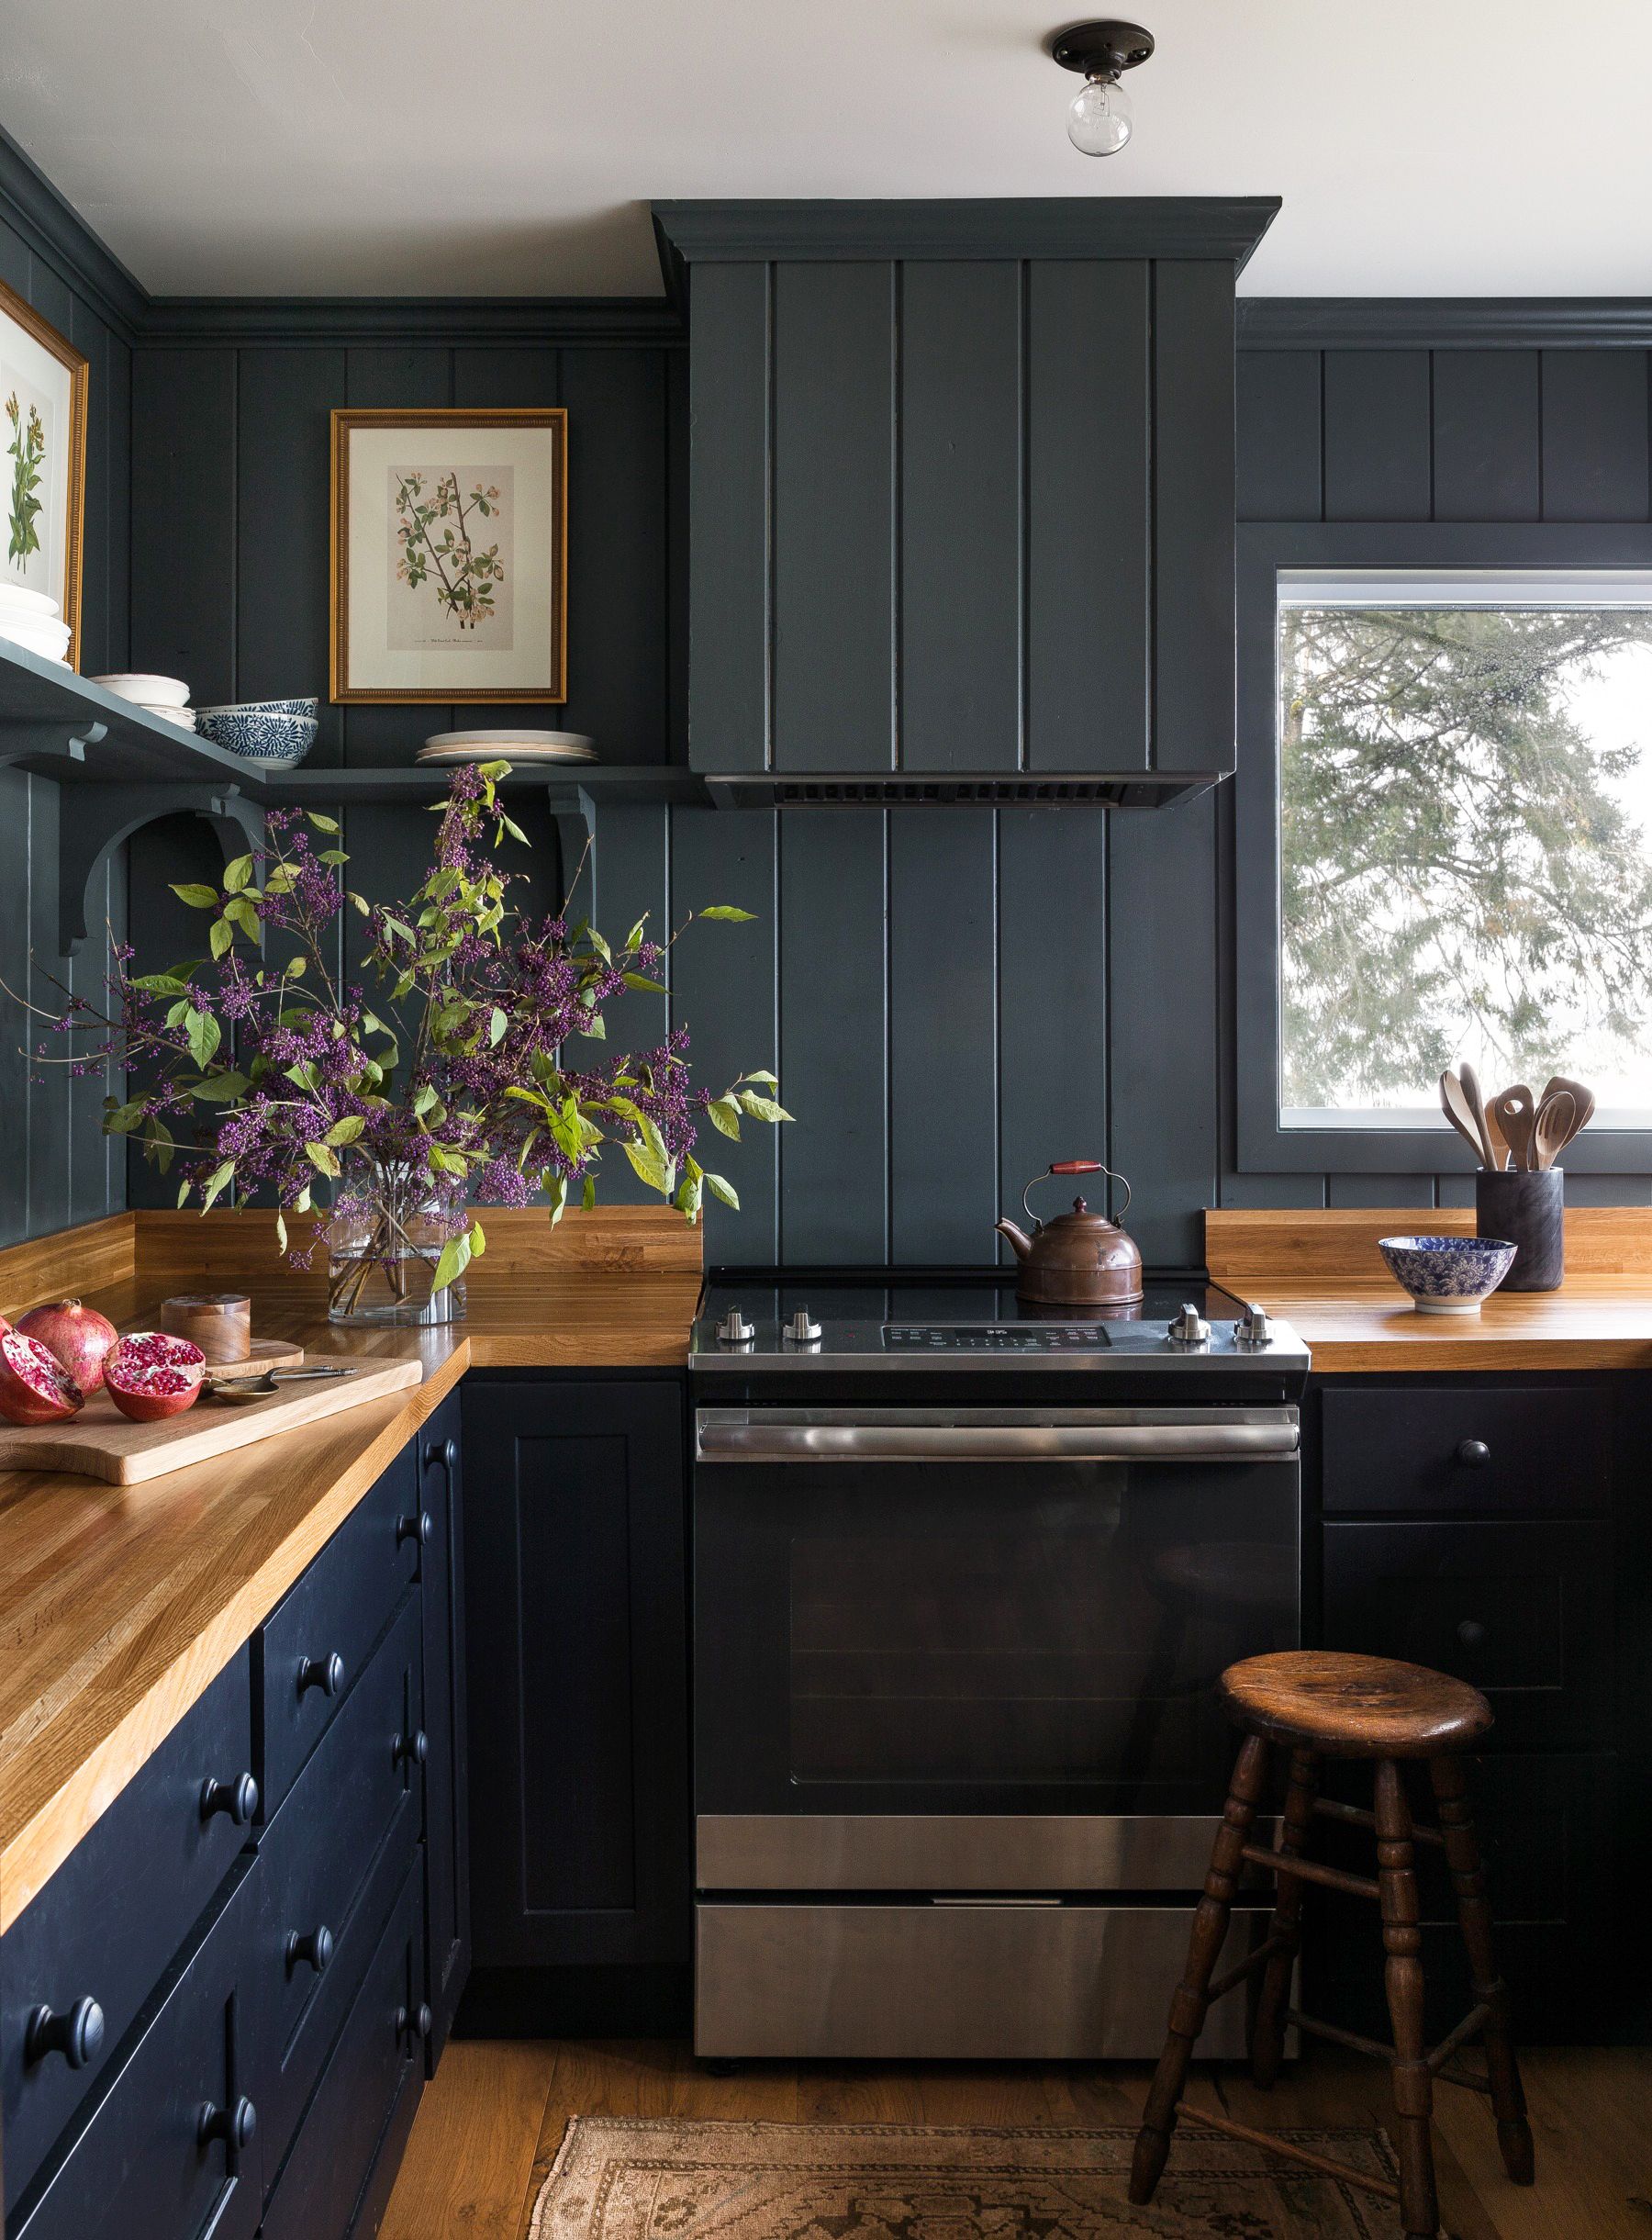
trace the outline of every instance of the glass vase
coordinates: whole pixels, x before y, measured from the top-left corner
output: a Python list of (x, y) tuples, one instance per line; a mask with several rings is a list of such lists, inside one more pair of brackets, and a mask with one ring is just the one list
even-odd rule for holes
[(436, 1293), (432, 1287), (443, 1248), (464, 1226), (463, 1208), (432, 1192), (426, 1177), (409, 1168), (374, 1163), (352, 1174), (327, 1223), (329, 1320), (346, 1325), (441, 1325), (463, 1319), (466, 1311), (465, 1284), (461, 1278)]

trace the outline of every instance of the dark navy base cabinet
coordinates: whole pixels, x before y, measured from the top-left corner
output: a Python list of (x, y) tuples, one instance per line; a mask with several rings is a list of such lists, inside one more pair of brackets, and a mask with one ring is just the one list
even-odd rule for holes
[(418, 1439), (424, 1678), (424, 1721), (429, 1745), (425, 1775), (427, 1908), (429, 1999), (434, 2022), (426, 2052), (430, 2074), (446, 2042), (471, 1966), (466, 1681), (463, 1622), (464, 1570), (462, 1529), (460, 1401), (455, 1394), (428, 1420)]
[(683, 1386), (678, 1379), (471, 1376), (464, 1383), (465, 1607), (469, 1657), (470, 1865), (475, 1972), (463, 2022), (471, 2032), (621, 2034), (678, 2026), (686, 2017), (691, 1911), (688, 1824)]

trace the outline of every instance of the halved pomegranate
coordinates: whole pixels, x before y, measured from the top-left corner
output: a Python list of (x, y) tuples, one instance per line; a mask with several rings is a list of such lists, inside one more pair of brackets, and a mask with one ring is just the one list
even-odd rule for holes
[(203, 1351), (189, 1340), (161, 1332), (146, 1331), (118, 1337), (103, 1360), (105, 1386), (117, 1409), (130, 1419), (140, 1422), (162, 1419), (186, 1410), (198, 1398), (206, 1364)]
[(8, 1326), (0, 1335), (0, 1415), (14, 1424), (34, 1426), (69, 1419), (84, 1406), (84, 1395), (65, 1369), (41, 1342)]
[(117, 1335), (114, 1325), (97, 1310), (84, 1305), (77, 1298), (35, 1306), (18, 1319), (16, 1328), (43, 1344), (67, 1372), (83, 1394), (88, 1396), (100, 1388), (104, 1380), (104, 1359)]

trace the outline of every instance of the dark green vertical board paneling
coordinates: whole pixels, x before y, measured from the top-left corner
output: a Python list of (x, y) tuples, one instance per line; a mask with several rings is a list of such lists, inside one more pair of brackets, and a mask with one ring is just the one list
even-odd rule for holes
[[(45, 1023), (31, 1015), (27, 1022), (28, 1047), (35, 1055), (28, 1104), (28, 1234), (35, 1235), (68, 1225), (72, 1217), (70, 1175), (71, 1110), (67, 1068), (50, 1061), (62, 1054), (63, 1038), (42, 1029)], [(62, 790), (46, 779), (29, 780), (29, 956), (27, 989), (30, 1004), (54, 1012), (62, 1006), (61, 990), (71, 978), (70, 962), (57, 954), (57, 882), (54, 873)], [(73, 792), (61, 812), (73, 814)], [(38, 1055), (43, 1042), (47, 1058)]]
[(521, 721), (567, 728), (592, 735), (603, 758), (626, 765), (667, 760), (667, 590), (665, 564), (666, 413), (664, 353), (618, 349), (566, 351), (562, 357), (562, 398), (569, 413), (569, 696), (564, 710), (520, 711)]
[(690, 409), (693, 431), (689, 501), (694, 525), (694, 552), (689, 591), (690, 687), (689, 752), (693, 767), (704, 772), (763, 770), (768, 765), (770, 731), (770, 274), (766, 264), (708, 264), (696, 270), (691, 286)]
[(452, 353), (452, 404), (461, 409), (546, 409), (562, 405), (560, 353), (554, 348), (519, 347), (500, 348), (461, 347)]
[(1317, 351), (1239, 351), (1236, 364), (1236, 510), (1239, 520), (1317, 521), (1322, 514), (1322, 353)]
[(127, 343), (112, 336), (108, 347), (110, 393), (107, 426), (110, 453), (107, 655), (112, 673), (130, 668), (130, 634), (132, 521), (131, 510), (132, 352)]
[(1540, 510), (1539, 353), (1533, 351), (1435, 351), (1433, 369), (1434, 518), (1441, 521), (1536, 520)]
[[(669, 812), (664, 803), (605, 805), (599, 816), (599, 848), (593, 850), (594, 921), (616, 948), (637, 921), (645, 919), (647, 937), (668, 941), (672, 921), (669, 873)], [(607, 1038), (598, 1054), (606, 1059), (626, 1051), (639, 1052), (657, 1047), (668, 1031), (668, 998), (633, 990), (624, 991), (608, 1005), (605, 1014)], [(610, 1148), (600, 1167), (599, 1194), (603, 1203), (657, 1204), (659, 1199), (635, 1176), (622, 1152)], [(700, 1152), (702, 1161), (721, 1171), (710, 1147), (720, 1147), (721, 1138), (706, 1123)], [(673, 961), (669, 953), (658, 977), (669, 981)]]
[(1148, 609), (1150, 595), (1148, 267), (1144, 263), (1051, 261), (1027, 267), (1027, 766), (1038, 771), (1131, 770), (1145, 767), (1149, 732)]
[(1231, 769), (1234, 748), (1233, 599), (1234, 458), (1233, 386), (1233, 289), (1231, 265), (1202, 261), (1156, 263), (1154, 277), (1155, 364), (1155, 582), (1153, 767), (1162, 770)]
[(329, 413), (344, 398), (346, 353), (331, 349), (257, 349), (239, 353), (236, 493), (237, 613), (237, 696), (244, 700), (315, 694), (321, 698), (320, 728), (310, 759), (318, 766), (337, 764), (341, 751), (341, 711), (329, 702)]
[[(671, 812), (671, 903), (675, 923), (709, 904), (731, 904), (756, 913), (756, 923), (694, 924), (674, 950), (671, 981), (673, 1026), (688, 1026), (698, 1082), (720, 1089), (749, 1067), (778, 1071), (776, 813), (770, 811), (721, 812), (679, 807)], [(707, 1259), (771, 1261), (778, 1250), (778, 1148), (772, 1126), (753, 1124), (739, 1145), (708, 1129), (704, 1160), (732, 1182), (742, 1202), (739, 1215), (714, 1203), (707, 1208)]]
[(800, 1118), (781, 1132), (781, 1245), (788, 1263), (876, 1263), (887, 1258), (888, 1082), (886, 1030), (886, 816), (879, 809), (791, 811), (780, 822), (780, 1065), (782, 1102)]
[(1324, 514), (1331, 521), (1425, 520), (1431, 518), (1432, 485), (1430, 361), (1426, 351), (1329, 351), (1324, 354), (1323, 392)]
[(236, 608), (236, 359), (232, 351), (138, 351), (133, 357), (131, 658), (138, 669), (175, 676), (187, 681), (196, 704), (229, 701), (236, 697), (235, 643)]
[[(1108, 1018), (1106, 902), (1107, 817), (1100, 810), (1077, 808), (998, 812), (999, 1199), (1001, 1211), (1013, 1212), (1027, 1180), (1055, 1160), (1075, 1158), (1106, 1159)], [(1062, 1208), (1061, 1190), (1052, 1185), (1042, 1209), (1046, 1215)], [(1098, 1206), (1106, 1202), (1102, 1188), (1087, 1193)]]
[(1339, 1173), (1327, 1176), (1325, 1204), (1334, 1208), (1380, 1207), (1432, 1207), (1434, 1203), (1435, 1177), (1430, 1173), (1362, 1175)]
[[(346, 394), (337, 402), (359, 408), (448, 408), (452, 400), (452, 353), (445, 348), (352, 347), (346, 353)], [(444, 703), (350, 703), (343, 708), (343, 760), (352, 766), (393, 766), (410, 763), (426, 736), (455, 726), (452, 709)], [(478, 715), (478, 722), (493, 722), (493, 712)]]
[[(136, 952), (131, 969), (141, 973), (162, 970), (204, 954), (204, 915), (182, 903), (171, 891), (172, 884), (198, 881), (218, 886), (222, 877), (223, 858), (219, 845), (204, 819), (181, 812), (142, 826), (132, 836), (126, 849), (129, 891), (130, 937)], [(165, 1174), (143, 1157), (136, 1139), (124, 1138), (126, 1202), (138, 1208), (173, 1208), (176, 1204), (182, 1171), (176, 1164)], [(192, 1142), (195, 1124), (179, 1120), (172, 1124), (180, 1144)]]
[[(29, 1069), (25, 1050), (29, 1024), (27, 1014), (0, 992), (0, 1241), (13, 1242), (28, 1234), (28, 1117)], [(9, 987), (26, 992), (28, 978), (30, 875), (28, 799), (30, 779), (20, 772), (0, 769), (0, 971)]]
[(1318, 1175), (1224, 1174), (1220, 1178), (1218, 1202), (1222, 1207), (1262, 1210), (1323, 1208), (1325, 1202), (1324, 1179)]
[(910, 262), (902, 267), (900, 324), (899, 737), (901, 767), (924, 771), (1012, 769), (1021, 763), (1022, 570), (1022, 308), (1021, 266), (1006, 262), (934, 263)]
[(887, 263), (784, 264), (776, 272), (774, 315), (774, 757), (780, 770), (880, 771), (894, 767), (895, 273)]
[(1542, 353), (1542, 487), (1544, 519), (1559, 521), (1643, 521), (1649, 516), (1647, 353), (1638, 350), (1547, 350)]
[(27, 300), (29, 295), (31, 259), (28, 245), (14, 227), (0, 218), (0, 278)]
[(687, 762), (688, 689), (689, 473), (689, 386), (686, 353), (670, 353), (666, 362), (666, 428), (667, 431), (666, 522), (667, 722), (666, 761), (680, 766)]
[(988, 1261), (996, 1251), (990, 1227), (998, 1211), (995, 830), (990, 811), (907, 809), (889, 812), (889, 991), (891, 1245), (895, 1260), (918, 1263)]
[(1113, 815), (1110, 822), (1108, 870), (1111, 1020), (1111, 1165), (1129, 1178), (1134, 1193), (1129, 1225), (1149, 1263), (1196, 1265), (1203, 1260), (1200, 1209), (1214, 1203), (1218, 1158), (1214, 795), (1206, 793), (1143, 816)]
[[(69, 1079), (69, 1218), (77, 1223), (101, 1217), (109, 1208), (106, 1138), (103, 1129), (103, 1100), (109, 1084), (102, 1069), (93, 1074)], [(108, 956), (107, 926), (120, 924), (115, 866), (106, 866), (90, 902), (88, 937), (76, 956), (67, 960), (62, 976), (68, 988), (103, 1010), (106, 1004)], [(95, 1036), (51, 1036), (48, 1045), (58, 1056), (73, 1051), (77, 1057), (95, 1047)]]

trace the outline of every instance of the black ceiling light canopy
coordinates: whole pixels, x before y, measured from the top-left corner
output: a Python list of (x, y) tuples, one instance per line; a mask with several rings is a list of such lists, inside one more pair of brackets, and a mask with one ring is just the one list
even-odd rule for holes
[(1145, 62), (1155, 50), (1153, 35), (1138, 25), (1111, 18), (1075, 23), (1051, 35), (1046, 50), (1061, 67), (1082, 73), (1087, 81), (1068, 106), (1068, 138), (1081, 152), (1094, 156), (1117, 153), (1127, 144), (1133, 130), (1132, 106), (1120, 83), (1121, 73)]

